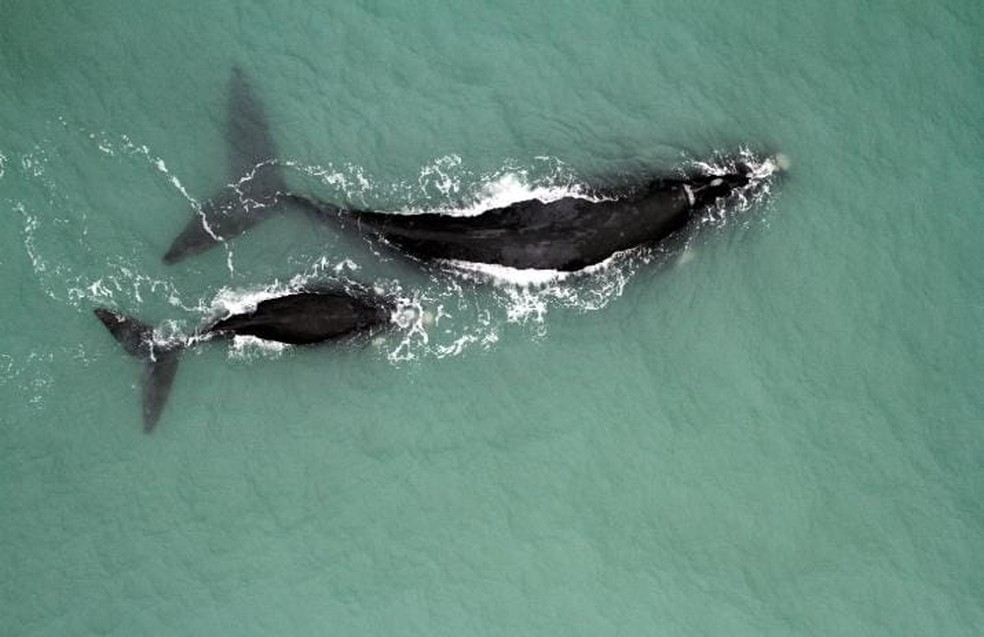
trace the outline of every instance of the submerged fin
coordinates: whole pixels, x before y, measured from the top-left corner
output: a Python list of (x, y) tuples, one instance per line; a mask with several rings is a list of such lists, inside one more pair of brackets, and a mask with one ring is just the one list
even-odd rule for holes
[(172, 243), (162, 260), (170, 264), (207, 250), (222, 241), (237, 236), (267, 218), (274, 212), (286, 190), (286, 184), (280, 167), (277, 162), (279, 154), (273, 139), (265, 111), (241, 68), (234, 67), (230, 81), (227, 111), (228, 125), (226, 137), (229, 184), (226, 189), (205, 202)]
[(127, 352), (143, 361), (144, 366), (141, 381), (143, 419), (145, 432), (150, 433), (157, 423), (169, 395), (177, 370), (181, 346), (163, 347), (155, 346), (151, 327), (133, 318), (105, 308), (96, 308), (95, 314)]
[(105, 308), (98, 308), (93, 311), (100, 320), (130, 355), (143, 359), (151, 357), (152, 352), (153, 328), (133, 318)]
[(172, 349), (157, 353), (155, 359), (145, 361), (142, 377), (142, 404), (144, 431), (149, 434), (158, 422), (171, 390), (178, 366), (180, 349)]

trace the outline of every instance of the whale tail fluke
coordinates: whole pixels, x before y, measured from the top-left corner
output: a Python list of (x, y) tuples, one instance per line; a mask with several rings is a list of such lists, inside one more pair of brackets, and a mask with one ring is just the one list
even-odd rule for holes
[(251, 86), (244, 71), (234, 66), (229, 86), (226, 139), (229, 182), (226, 188), (204, 202), (170, 246), (163, 259), (165, 263), (173, 264), (189, 256), (203, 252), (223, 241), (239, 235), (277, 212), (287, 192), (283, 171), (278, 161), (279, 155), (264, 108)]
[[(250, 184), (248, 188), (235, 189), (231, 187), (204, 202), (170, 245), (163, 258), (164, 264), (174, 264), (186, 258), (206, 251), (226, 240), (236, 237), (280, 211), (279, 205), (285, 189), (270, 185)], [(277, 166), (261, 166), (257, 170), (278, 171)]]
[(94, 312), (104, 325), (129, 354), (141, 360), (143, 364), (141, 384), (143, 419), (145, 432), (150, 433), (158, 422), (170, 392), (177, 370), (182, 345), (161, 344), (155, 343), (153, 328), (129, 316), (104, 308), (97, 308)]

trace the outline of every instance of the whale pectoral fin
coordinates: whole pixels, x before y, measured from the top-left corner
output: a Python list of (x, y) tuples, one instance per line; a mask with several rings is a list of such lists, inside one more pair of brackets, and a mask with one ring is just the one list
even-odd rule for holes
[(158, 353), (155, 360), (146, 360), (142, 380), (142, 404), (144, 431), (149, 434), (154, 428), (158, 421), (169, 396), (177, 370), (179, 361), (179, 350), (174, 350)]
[(167, 349), (154, 346), (152, 328), (136, 319), (105, 308), (97, 308), (94, 312), (104, 325), (129, 354), (143, 360), (144, 366), (141, 384), (144, 430), (149, 433), (157, 423), (166, 402), (177, 371), (181, 346), (174, 346)]

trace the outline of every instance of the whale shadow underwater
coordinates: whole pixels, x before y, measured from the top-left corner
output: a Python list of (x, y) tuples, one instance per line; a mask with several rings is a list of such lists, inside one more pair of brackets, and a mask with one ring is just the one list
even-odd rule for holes
[(396, 306), (393, 300), (367, 289), (348, 286), (342, 288), (301, 291), (260, 301), (253, 310), (229, 315), (199, 328), (193, 335), (180, 338), (158, 339), (151, 327), (134, 318), (106, 308), (96, 308), (94, 313), (126, 351), (143, 362), (141, 385), (144, 432), (150, 433), (156, 426), (169, 396), (176, 375), (181, 353), (188, 348), (209, 340), (248, 336), (291, 345), (314, 345), (344, 341), (370, 335), (390, 326)]
[(454, 261), (499, 265), (519, 269), (576, 271), (601, 262), (619, 252), (646, 245), (655, 245), (681, 230), (713, 208), (753, 188), (783, 166), (782, 161), (766, 160), (766, 171), (741, 160), (730, 162), (732, 168), (719, 174), (698, 174), (651, 177), (620, 188), (598, 189), (584, 197), (568, 196), (551, 201), (525, 200), (465, 217), (435, 212), (404, 214), (355, 209), (288, 190), (278, 162), (278, 154), (264, 109), (241, 68), (232, 72), (228, 105), (228, 141), (231, 184), (222, 193), (206, 201), (168, 248), (163, 260), (170, 265), (233, 238), (284, 209), (295, 208), (424, 263)]

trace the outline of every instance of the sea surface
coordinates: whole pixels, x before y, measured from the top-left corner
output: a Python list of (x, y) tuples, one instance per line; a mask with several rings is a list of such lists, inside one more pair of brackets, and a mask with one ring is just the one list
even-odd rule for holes
[[(140, 0), (0, 0), (0, 634), (14, 635), (981, 635), (984, 624), (984, 11), (979, 1), (555, 1), (151, 2)], [(242, 68), (266, 110), (290, 188), (323, 198), (390, 212), (467, 211), (536, 196), (561, 196), (610, 179), (718, 165), (738, 153), (764, 161), (780, 152), (791, 162), (755, 200), (740, 202), (660, 249), (634, 251), (582, 276), (517, 283), (484, 274), (422, 269), (295, 212), (277, 216), (211, 251), (168, 266), (160, 258), (199, 205), (227, 183), (228, 89), (233, 67)], [(101, 305), (132, 314), (173, 334), (187, 334), (214, 316), (298, 286), (339, 280), (361, 281), (402, 299), (401, 326), (366, 343), (317, 348), (280, 348), (246, 340), (205, 343), (185, 355), (160, 425), (148, 436), (140, 424), (139, 363), (126, 354), (91, 313)]]

